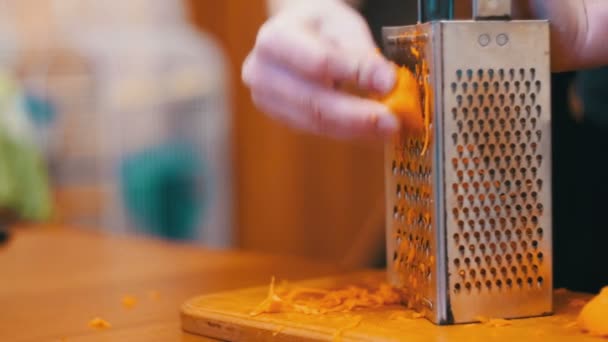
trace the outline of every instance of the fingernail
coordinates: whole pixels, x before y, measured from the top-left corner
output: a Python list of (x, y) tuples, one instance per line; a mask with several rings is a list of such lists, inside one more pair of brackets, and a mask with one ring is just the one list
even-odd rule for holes
[(387, 93), (391, 91), (394, 86), (396, 77), (394, 69), (387, 65), (385, 65), (377, 70), (374, 75), (373, 84), (375, 89), (383, 93)]
[(399, 127), (399, 123), (397, 119), (394, 115), (390, 114), (386, 114), (378, 116), (377, 121), (377, 127), (380, 132), (384, 134), (391, 134), (397, 131)]

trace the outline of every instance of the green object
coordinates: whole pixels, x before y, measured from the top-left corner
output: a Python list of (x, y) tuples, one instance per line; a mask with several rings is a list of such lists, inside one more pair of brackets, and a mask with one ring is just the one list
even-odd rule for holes
[(9, 212), (17, 218), (32, 221), (42, 221), (50, 218), (52, 211), (52, 203), (49, 182), (46, 167), (40, 153), (34, 145), (28, 141), (28, 131), (19, 129), (26, 125), (28, 118), (20, 100), (22, 95), (20, 88), (10, 73), (0, 70), (0, 114), (1, 118), (0, 123), (0, 209), (4, 212)]
[(48, 177), (45, 166), (41, 157), (36, 149), (26, 143), (20, 143), (12, 139), (0, 126), (0, 207), (15, 212), (22, 219), (36, 221), (41, 221), (50, 218), (52, 212), (52, 208)]
[(185, 240), (194, 238), (204, 213), (206, 193), (203, 164), (195, 149), (186, 143), (168, 143), (128, 156), (123, 162), (121, 168), (121, 177), (122, 195), (129, 215), (139, 228), (153, 234), (172, 239)]

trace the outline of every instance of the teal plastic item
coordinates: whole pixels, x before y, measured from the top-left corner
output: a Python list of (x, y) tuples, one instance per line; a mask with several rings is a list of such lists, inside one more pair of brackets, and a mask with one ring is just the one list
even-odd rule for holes
[(38, 126), (46, 126), (51, 124), (55, 120), (56, 116), (56, 109), (53, 103), (49, 99), (26, 91), (23, 100), (23, 104), (29, 115), (31, 121)]
[(166, 238), (180, 240), (194, 239), (197, 234), (197, 229), (204, 218), (204, 212), (209, 191), (207, 185), (204, 165), (200, 155), (200, 151), (185, 143), (178, 142), (160, 145), (138, 153), (127, 156), (123, 161), (120, 172), (122, 195), (128, 215), (135, 222), (138, 227), (146, 232)]
[(454, 13), (454, 0), (418, 0), (418, 13), (419, 21), (423, 23), (438, 20), (448, 20), (453, 19)]

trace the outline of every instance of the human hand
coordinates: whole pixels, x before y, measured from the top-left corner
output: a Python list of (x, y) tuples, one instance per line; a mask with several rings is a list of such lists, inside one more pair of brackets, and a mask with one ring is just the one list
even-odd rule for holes
[[(299, 129), (341, 138), (381, 136), (390, 135), (400, 127), (398, 121), (385, 105), (365, 94), (386, 94), (394, 87), (396, 75), (394, 65), (379, 54), (366, 23), (354, 9), (338, 0), (309, 1), (284, 9), (262, 26), (258, 34), (255, 46), (243, 65), (242, 73), (243, 81), (250, 87), (253, 100), (257, 107), (269, 115)], [(363, 96), (344, 91), (345, 85), (354, 86)]]
[(608, 2), (604, 0), (514, 0), (514, 14), (515, 18), (532, 19), (549, 19), (551, 23), (552, 70), (558, 72), (599, 66), (608, 64), (608, 46), (605, 42), (605, 37), (608, 33)]

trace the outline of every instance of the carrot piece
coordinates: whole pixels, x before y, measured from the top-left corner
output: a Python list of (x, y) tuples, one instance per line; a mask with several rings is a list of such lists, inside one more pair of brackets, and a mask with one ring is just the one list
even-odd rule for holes
[(608, 286), (602, 289), (601, 292), (584, 306), (579, 315), (577, 321), (578, 325), (582, 331), (586, 332), (594, 336), (608, 337)]
[(381, 99), (381, 102), (387, 106), (400, 120), (404, 126), (417, 130), (423, 130), (423, 117), (420, 99), (420, 91), (418, 83), (411, 71), (404, 67), (397, 67), (397, 80), (395, 86), (391, 92)]

